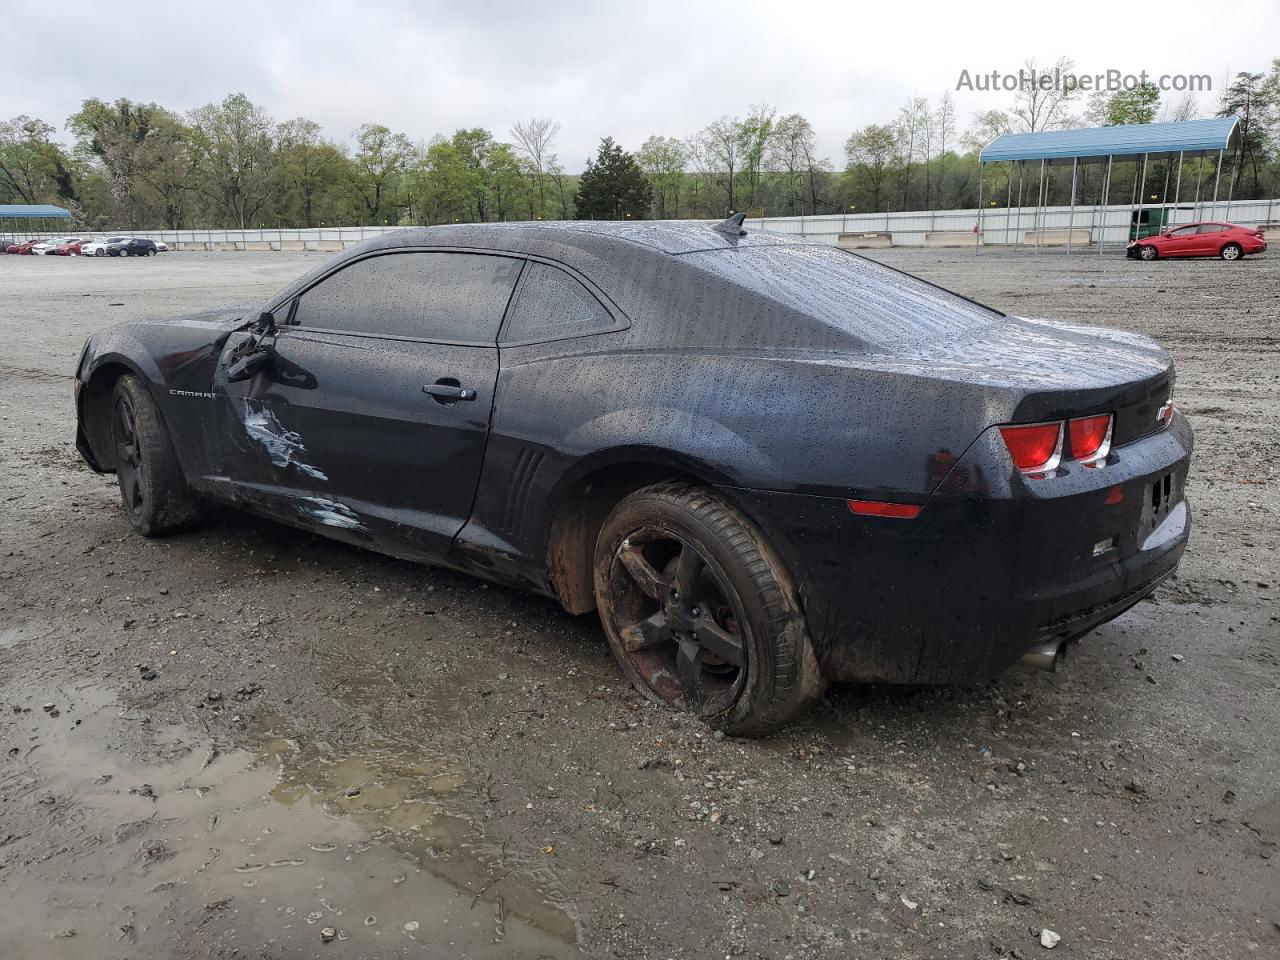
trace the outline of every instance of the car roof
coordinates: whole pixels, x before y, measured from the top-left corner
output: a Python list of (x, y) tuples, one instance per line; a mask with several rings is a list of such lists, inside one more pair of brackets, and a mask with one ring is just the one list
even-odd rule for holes
[(387, 241), (386, 246), (413, 246), (438, 244), (500, 247), (506, 243), (566, 243), (589, 248), (595, 241), (601, 249), (620, 242), (643, 246), (662, 253), (676, 255), (703, 251), (809, 241), (748, 230), (737, 236), (715, 229), (715, 225), (704, 221), (530, 221), (524, 222), (454, 225), (412, 228), (385, 235), (378, 239)]

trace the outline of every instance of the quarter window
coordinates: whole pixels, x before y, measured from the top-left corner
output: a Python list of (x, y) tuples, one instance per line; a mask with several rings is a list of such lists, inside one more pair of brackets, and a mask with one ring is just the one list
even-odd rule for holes
[(461, 253), (409, 252), (379, 255), (354, 262), (305, 292), (298, 300), (293, 323), (309, 328), (390, 337), (405, 337), (448, 342), (495, 342), (501, 321), (520, 271), (521, 261), (508, 257)]
[(503, 334), (503, 342), (520, 342), (558, 339), (605, 331), (615, 327), (614, 319), (589, 290), (566, 272), (546, 264), (531, 262)]

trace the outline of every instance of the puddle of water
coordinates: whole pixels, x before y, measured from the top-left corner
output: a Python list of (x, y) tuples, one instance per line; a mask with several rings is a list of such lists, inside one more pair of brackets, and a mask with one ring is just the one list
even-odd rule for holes
[[(469, 841), (476, 834), (468, 822), (441, 814), (432, 799), (460, 787), (465, 779), (454, 771), (391, 753), (334, 760), (286, 739), (218, 752), (207, 739), (173, 726), (160, 737), (145, 736), (143, 718), (118, 707), (109, 694), (93, 686), (25, 694), (26, 702), (55, 701), (58, 717), (34, 711), (14, 718), (18, 755), (0, 759), (0, 794), (5, 800), (5, 822), (0, 828), (0, 941), (6, 956), (79, 959), (111, 948), (134, 957), (171, 957), (209, 949), (274, 954), (290, 949), (317, 954), (325, 927), (356, 953), (544, 957), (576, 956), (574, 921), (534, 884)], [(160, 762), (143, 764), (123, 745), (139, 739)]]

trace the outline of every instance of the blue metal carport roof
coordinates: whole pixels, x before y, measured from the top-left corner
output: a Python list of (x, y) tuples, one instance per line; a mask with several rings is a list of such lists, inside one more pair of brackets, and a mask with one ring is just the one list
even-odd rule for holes
[(1201, 154), (1229, 149), (1239, 119), (1232, 116), (1179, 122), (1139, 124), (1019, 134), (1003, 134), (980, 152), (980, 162), (1040, 160), (1050, 161), (1150, 154)]
[(70, 211), (57, 206), (44, 204), (0, 204), (0, 219), (68, 219), (72, 216)]

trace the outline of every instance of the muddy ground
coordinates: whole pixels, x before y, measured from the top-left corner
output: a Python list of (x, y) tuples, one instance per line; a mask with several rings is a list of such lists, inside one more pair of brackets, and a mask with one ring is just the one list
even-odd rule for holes
[[(150, 542), (130, 532), (111, 478), (92, 474), (74, 453), (70, 374), (85, 335), (112, 322), (269, 294), (319, 259), (291, 254), (170, 254), (138, 261), (0, 257), (0, 957), (9, 958), (283, 957), (999, 957), (1132, 958), (1280, 956), (1280, 497), (1280, 255), (1246, 261), (1137, 264), (1115, 257), (887, 250), (880, 258), (1010, 311), (1130, 328), (1159, 336), (1179, 362), (1178, 401), (1199, 435), (1190, 488), (1196, 530), (1177, 580), (1076, 647), (1064, 673), (1017, 671), (970, 689), (835, 688), (805, 721), (764, 742), (732, 740), (643, 701), (621, 683), (596, 623), (533, 597), (371, 554), (231, 511), (194, 533)], [(1051, 954), (1039, 942), (1044, 927), (1062, 937)]]

